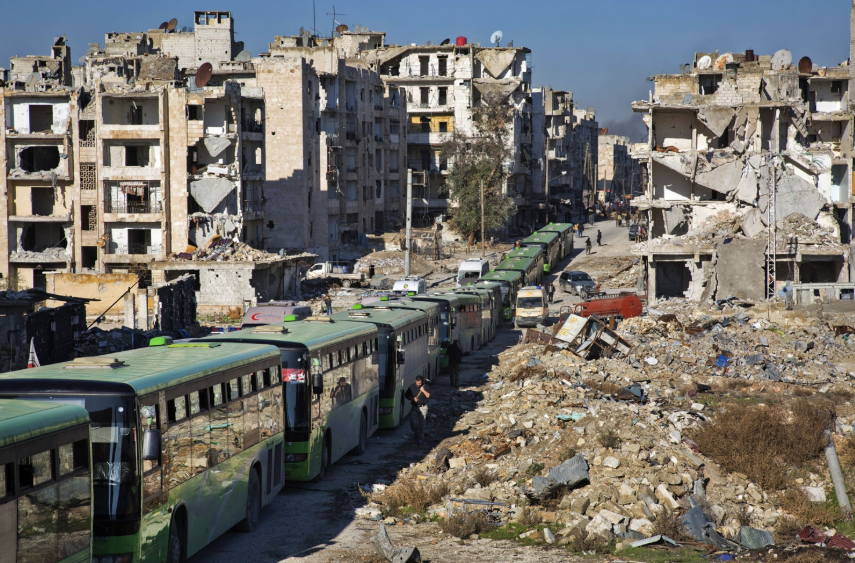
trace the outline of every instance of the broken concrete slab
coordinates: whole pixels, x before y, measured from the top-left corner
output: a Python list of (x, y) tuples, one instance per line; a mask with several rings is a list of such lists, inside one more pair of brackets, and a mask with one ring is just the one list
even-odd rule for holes
[(493, 78), (500, 78), (501, 74), (509, 67), (516, 57), (516, 50), (510, 49), (486, 49), (479, 50), (476, 56), (481, 62)]
[(763, 214), (758, 208), (752, 208), (743, 216), (740, 228), (747, 237), (752, 238), (764, 231), (766, 226), (763, 220)]
[(776, 218), (778, 222), (794, 213), (800, 213), (812, 220), (816, 219), (820, 211), (826, 202), (815, 186), (809, 182), (797, 176), (790, 174), (783, 175), (779, 173), (777, 183)]
[(705, 107), (698, 110), (698, 120), (706, 126), (710, 131), (714, 133), (716, 137), (721, 137), (732, 121), (736, 113), (735, 109), (724, 107), (717, 108), (713, 107)]
[(736, 191), (736, 197), (738, 200), (748, 204), (753, 204), (757, 199), (758, 190), (756, 173), (750, 166), (746, 166), (743, 171), (743, 175), (739, 181)]
[(206, 149), (211, 157), (216, 157), (229, 147), (231, 145), (231, 141), (228, 137), (210, 136), (206, 136), (203, 141)]
[(190, 182), (190, 191), (191, 195), (204, 211), (208, 213), (214, 212), (217, 207), (235, 188), (234, 182), (226, 178), (204, 178)]
[(766, 291), (764, 265), (767, 242), (763, 236), (755, 239), (735, 239), (728, 243), (719, 246), (716, 273), (718, 281), (717, 295), (733, 296), (743, 299), (764, 299)]

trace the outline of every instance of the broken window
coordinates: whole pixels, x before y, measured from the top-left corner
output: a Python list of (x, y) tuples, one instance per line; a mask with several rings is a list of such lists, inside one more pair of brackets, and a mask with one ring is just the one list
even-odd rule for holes
[(378, 180), (376, 182), (375, 194), (375, 198), (378, 199), (382, 198), (382, 181)]
[(129, 108), (128, 115), (128, 123), (132, 125), (143, 125), (143, 108), (135, 104), (131, 104)]
[(39, 105), (33, 104), (29, 106), (29, 127), (30, 133), (51, 132), (53, 124), (53, 105)]
[(60, 162), (60, 154), (58, 146), (36, 146), (25, 148), (20, 152), (19, 163), (19, 167), (26, 172), (34, 172), (49, 171), (56, 168)]
[(439, 128), (439, 132), (448, 132), (448, 122), (446, 121), (440, 121), (438, 124)]
[(438, 56), (438, 76), (447, 76), (447, 64), (448, 60), (447, 56)]
[(82, 231), (95, 231), (97, 228), (97, 211), (94, 205), (81, 205)]
[(93, 120), (79, 120), (79, 145), (82, 147), (95, 147), (95, 125)]
[(439, 88), (438, 89), (438, 103), (441, 107), (447, 104), (447, 87), (441, 87)]
[(346, 187), (346, 196), (348, 201), (357, 201), (357, 181), (348, 181)]
[(391, 120), (389, 123), (389, 128), (390, 134), (395, 135), (399, 134), (400, 132), (400, 123), (399, 121)]
[(125, 147), (125, 166), (132, 167), (145, 167), (149, 166), (149, 146), (140, 146), (130, 145)]
[(95, 269), (97, 261), (97, 247), (93, 246), (83, 246), (81, 250), (82, 268), (87, 269)]
[(32, 209), (32, 214), (38, 216), (51, 216), (54, 211), (54, 203), (55, 199), (54, 192), (54, 188), (50, 187), (31, 187)]
[(429, 56), (419, 56), (420, 76), (425, 76), (429, 75)]
[(421, 132), (424, 133), (430, 133), (431, 131), (431, 119), (428, 117), (422, 117), (421, 120)]
[(198, 105), (187, 105), (188, 112), (187, 119), (193, 121), (203, 121), (203, 115), (202, 106)]
[(389, 172), (399, 172), (399, 150), (391, 150), (389, 154), (390, 154), (389, 159)]
[(716, 92), (722, 79), (722, 75), (718, 74), (703, 74), (698, 76), (699, 95), (710, 95)]
[(423, 86), (420, 90), (420, 107), (424, 108), (428, 107), (429, 103), (429, 88)]

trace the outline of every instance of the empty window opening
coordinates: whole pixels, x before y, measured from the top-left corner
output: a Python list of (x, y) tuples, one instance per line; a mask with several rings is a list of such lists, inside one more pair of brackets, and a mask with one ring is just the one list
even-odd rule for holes
[(82, 268), (87, 269), (95, 269), (97, 261), (97, 247), (93, 246), (83, 246), (81, 250), (81, 262)]
[(439, 127), (439, 132), (448, 132), (448, 122), (446, 121), (440, 121), (438, 125)]
[(439, 88), (438, 89), (438, 103), (442, 106), (447, 104), (447, 88), (445, 87), (441, 87)]
[(423, 86), (420, 90), (420, 103), (421, 107), (428, 107), (429, 101), (429, 88)]
[(202, 106), (198, 105), (188, 105), (188, 120), (197, 121), (203, 121), (203, 115)]
[(54, 188), (50, 187), (31, 187), (32, 209), (33, 215), (40, 216), (51, 216), (54, 211)]
[(429, 56), (419, 56), (420, 74), (422, 76), (427, 76), (429, 73)]
[(79, 141), (81, 147), (95, 147), (95, 125), (93, 120), (79, 120)]
[(91, 232), (96, 230), (97, 222), (97, 212), (95, 206), (89, 205), (81, 205), (81, 211), (82, 227), (83, 231)]
[(134, 255), (147, 254), (155, 254), (161, 251), (152, 247), (151, 229), (128, 229), (127, 233), (128, 241), (128, 254)]
[(699, 75), (698, 81), (699, 89), (699, 93), (702, 95), (710, 95), (716, 92), (722, 79), (722, 76), (718, 74), (706, 74), (704, 75)]
[(430, 118), (426, 117), (422, 117), (421, 120), (421, 132), (424, 133), (430, 133), (431, 127), (431, 122)]
[(691, 273), (684, 262), (680, 261), (673, 262), (656, 262), (656, 298), (685, 297), (690, 285), (691, 279)]
[(58, 146), (38, 146), (36, 147), (30, 147), (23, 149), (20, 153), (20, 162), (19, 167), (26, 172), (31, 172), (48, 171), (56, 168), (60, 162), (60, 154)]
[(29, 106), (29, 128), (31, 133), (44, 132), (49, 132), (52, 130), (53, 122), (53, 105), (36, 105), (34, 104)]
[(448, 58), (444, 56), (438, 56), (438, 76), (447, 76), (447, 64)]
[(38, 225), (28, 225), (23, 228), (20, 237), (20, 248), (24, 251), (41, 252), (50, 248), (67, 248), (67, 242), (65, 231), (61, 225), (54, 223), (46, 223)]
[(149, 166), (149, 146), (140, 146), (130, 145), (125, 147), (125, 166), (134, 167), (145, 167)]

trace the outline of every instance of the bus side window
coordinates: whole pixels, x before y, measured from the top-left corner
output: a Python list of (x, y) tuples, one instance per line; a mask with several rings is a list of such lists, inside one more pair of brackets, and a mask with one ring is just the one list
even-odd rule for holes
[[(14, 467), (12, 463), (6, 463), (0, 467), (0, 502), (6, 497), (9, 496), (13, 493), (14, 489), (12, 485), (14, 473)], [(0, 522), (2, 522), (1, 518)]]
[(191, 442), (191, 471), (193, 475), (200, 474), (216, 462), (211, 460), (211, 429), (210, 414), (208, 410), (208, 388), (199, 391), (194, 391), (189, 394), (189, 398), (191, 422), (190, 426)]
[(241, 376), (241, 381), (243, 401), (244, 443), (244, 448), (254, 446), (258, 441), (258, 410), (259, 408), (257, 390), (254, 386), (254, 374)]
[(41, 452), (18, 460), (19, 486), (24, 493), (19, 496), (17, 504), (17, 524), (18, 544), (17, 563), (41, 563), (45, 561), (53, 562), (61, 560), (55, 556), (58, 548), (57, 522), (58, 512), (57, 484), (49, 484), (54, 478), (53, 467), (54, 449)]
[(229, 395), (228, 412), (228, 422), (230, 430), (229, 437), (229, 445), (227, 457), (233, 456), (243, 451), (244, 447), (244, 414), (243, 404), (240, 398), (239, 387), (239, 381), (236, 377), (228, 382)]
[(265, 370), (259, 370), (255, 372), (256, 385), (256, 389), (259, 390), (263, 389), (267, 386), (265, 379)]
[(210, 415), (211, 431), (211, 447), (210, 454), (212, 465), (215, 465), (228, 459), (230, 439), (229, 432), (228, 409), (225, 403), (224, 383), (217, 383), (211, 387), (212, 403), (212, 407)]
[(60, 465), (60, 476), (58, 484), (58, 523), (57, 560), (63, 560), (87, 548), (90, 543), (90, 483), (88, 463), (89, 443), (85, 438), (72, 443), (59, 445)]
[(269, 375), (269, 385), (278, 385), (280, 382), (279, 371), (279, 367), (273, 366), (275, 367), (270, 367), (267, 371)]
[(270, 369), (262, 370), (256, 372), (256, 376), (261, 378), (263, 385), (259, 385), (258, 402), (259, 419), (258, 426), (259, 438), (262, 440), (270, 437), (277, 432), (276, 427), (276, 410), (273, 395), (274, 390), (270, 385)]

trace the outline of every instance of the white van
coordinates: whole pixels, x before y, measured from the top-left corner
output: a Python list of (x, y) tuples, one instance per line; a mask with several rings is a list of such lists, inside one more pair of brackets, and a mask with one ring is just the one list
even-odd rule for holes
[(416, 276), (408, 276), (399, 280), (394, 283), (392, 291), (395, 292), (401, 292), (406, 294), (413, 293), (420, 295), (426, 293), (426, 279)]
[(456, 286), (463, 287), (470, 283), (476, 283), (481, 277), (489, 272), (489, 261), (485, 259), (473, 259), (465, 259), (461, 264), (458, 271)]

